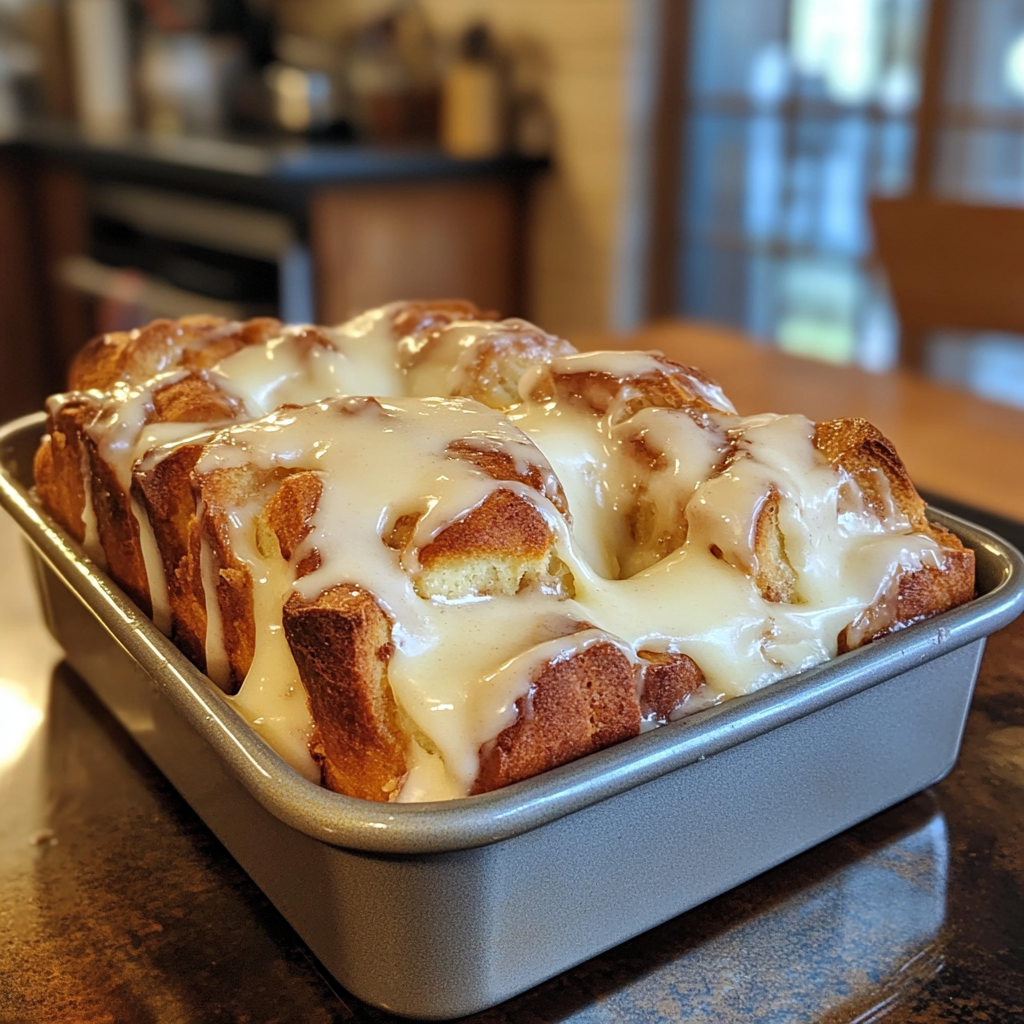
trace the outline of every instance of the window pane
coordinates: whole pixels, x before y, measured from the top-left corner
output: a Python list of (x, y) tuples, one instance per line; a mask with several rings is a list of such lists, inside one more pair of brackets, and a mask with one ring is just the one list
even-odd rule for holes
[(688, 314), (698, 318), (731, 324), (752, 331), (748, 309), (749, 299), (748, 279), (750, 275), (750, 257), (746, 251), (698, 243), (688, 246), (683, 267), (684, 278), (680, 283)]
[(1024, 133), (1006, 130), (955, 128), (943, 131), (939, 138), (935, 188), (944, 197), (976, 202), (1016, 205), (1024, 204)]
[(907, 186), (912, 156), (912, 128), (903, 120), (872, 121), (860, 114), (828, 119), (786, 121), (774, 115), (728, 116), (696, 115), (691, 122), (685, 230), (705, 238), (736, 243), (768, 242), (847, 255), (864, 255), (870, 250), (866, 209), (867, 195), (872, 192), (895, 192)]
[(861, 271), (855, 264), (835, 259), (813, 257), (809, 258), (793, 258), (779, 262), (777, 284), (778, 317), (775, 332), (780, 347), (795, 354), (808, 355), (839, 363), (852, 361), (856, 353), (857, 315), (862, 288)]
[(792, 92), (842, 105), (878, 104), (891, 113), (906, 113), (915, 106), (920, 92), (921, 48), (927, 0), (695, 0), (691, 65), (691, 92), (700, 101), (722, 96), (772, 104)]
[(779, 73), (778, 62), (784, 51), (786, 0), (696, 0), (694, 5), (691, 53), (691, 90), (696, 97), (724, 96), (746, 96), (754, 98), (764, 88), (765, 80)]
[(945, 73), (945, 96), (948, 105), (992, 111), (1019, 109), (1024, 105), (1024, 2), (1020, 0), (954, 0), (951, 12), (950, 33), (951, 44), (947, 58)]
[(977, 393), (992, 400), (1024, 408), (1024, 337), (1009, 334), (985, 333), (980, 334), (946, 331), (935, 334), (927, 351), (928, 373), (937, 379), (959, 387), (966, 386)]
[(756, 251), (707, 245), (692, 245), (688, 248), (684, 283), (689, 315), (733, 325), (756, 337), (772, 340), (784, 350), (840, 363), (857, 362), (870, 369), (887, 369), (895, 362), (897, 326), (884, 286), (874, 273), (856, 261), (829, 256), (798, 256), (765, 250)]
[(694, 0), (691, 64), (691, 98), (686, 129), (686, 156), (680, 212), (684, 254), (677, 294), (681, 313), (726, 321), (787, 348), (839, 361), (855, 360), (876, 368), (892, 364), (895, 351), (895, 323), (888, 297), (870, 264), (871, 242), (867, 212), (868, 197), (874, 193), (899, 193), (908, 187), (912, 167), (914, 130), (912, 118), (920, 90), (923, 31), (929, 5), (923, 0)]

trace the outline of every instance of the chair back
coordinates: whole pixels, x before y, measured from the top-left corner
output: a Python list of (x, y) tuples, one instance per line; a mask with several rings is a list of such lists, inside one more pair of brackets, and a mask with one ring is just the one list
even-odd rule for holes
[(901, 324), (900, 362), (904, 367), (921, 368), (927, 335), (936, 329), (989, 330), (1024, 334), (1024, 208), (966, 204), (913, 195), (899, 198), (875, 198), (870, 202), (877, 254), (885, 270)]

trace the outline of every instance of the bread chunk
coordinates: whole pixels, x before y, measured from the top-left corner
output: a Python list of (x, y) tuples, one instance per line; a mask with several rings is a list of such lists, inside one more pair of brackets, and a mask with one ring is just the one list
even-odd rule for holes
[(688, 698), (705, 684), (705, 676), (694, 660), (686, 655), (677, 653), (640, 650), (637, 654), (641, 664), (642, 681), (640, 705), (642, 715), (645, 720), (661, 724), (667, 723), (683, 706)]
[(132, 493), (146, 512), (160, 555), (166, 584), (171, 624), (171, 639), (199, 669), (206, 671), (206, 652), (207, 614), (201, 567), (200, 535), (195, 526), (197, 506), (192, 483), (192, 472), (203, 450), (202, 443), (191, 443), (153, 454), (134, 470)]
[(631, 662), (612, 642), (599, 642), (570, 657), (546, 663), (532, 681), (529, 692), (516, 701), (517, 720), (480, 749), (480, 772), (471, 790), (472, 794), (484, 793), (533, 776), (639, 734), (640, 714)]
[[(890, 586), (875, 602), (839, 633), (837, 640), (837, 653), (844, 653), (960, 605), (973, 598), (975, 593), (975, 566), (974, 551), (948, 546), (943, 549), (944, 561), (942, 567), (924, 566), (918, 570), (901, 572), (895, 580), (895, 587)], [(959, 543), (958, 539), (949, 534), (951, 538)]]
[(395, 795), (408, 768), (409, 738), (399, 721), (399, 714), (387, 678), (387, 665), (392, 652), (390, 621), (370, 594), (356, 586), (338, 585), (309, 601), (294, 593), (284, 605), (283, 623), (287, 640), (303, 680), (317, 730), (311, 749), (321, 766), (324, 782), (330, 789), (356, 798), (386, 802)]
[(557, 357), (572, 354), (576, 350), (568, 341), (542, 331), (525, 321), (508, 320), (484, 332), (465, 358), (461, 376), (451, 393), (475, 399), (493, 408), (506, 409), (520, 401), (519, 384), (527, 370)]
[(516, 461), (507, 451), (488, 443), (485, 439), (455, 439), (446, 448), (450, 456), (471, 462), (492, 479), (502, 481), (518, 481), (547, 498), (570, 524), (571, 519), (565, 494), (561, 484), (549, 466), (540, 464), (540, 459), (523, 464)]
[(852, 623), (841, 631), (836, 642), (840, 654), (973, 599), (975, 590), (975, 554), (965, 547), (956, 536), (928, 521), (924, 504), (891, 442), (872, 425), (859, 417), (822, 422), (816, 425), (815, 445), (829, 461), (851, 479), (840, 487), (840, 506), (848, 511), (865, 508), (885, 524), (902, 515), (913, 531), (932, 538), (940, 547), (943, 560), (942, 567), (925, 565), (916, 570), (900, 572), (883, 594)]
[[(403, 337), (398, 344), (398, 360), (405, 374), (408, 393), (416, 396), (443, 395), (470, 397), (494, 409), (507, 409), (521, 401), (520, 380), (528, 370), (577, 351), (570, 343), (518, 318), (495, 321), (473, 317), (451, 318), (433, 318), (429, 324)], [(397, 323), (408, 319), (400, 316)]]
[(534, 504), (511, 491), (500, 489), (491, 492), (481, 504), (445, 528), (434, 540), (418, 552), (422, 570), (415, 584), (422, 596), (455, 600), (472, 595), (478, 596), (513, 595), (526, 585), (546, 585), (557, 589), (559, 581), (549, 570), (552, 555), (553, 531)]
[(74, 395), (61, 402), (51, 400), (46, 430), (35, 455), (33, 469), (36, 492), (43, 507), (80, 545), (85, 542), (87, 528), (86, 520), (90, 473), (85, 441), (84, 427), (96, 416), (96, 402), (92, 395)]
[(462, 320), (495, 320), (499, 315), (494, 311), (483, 312), (471, 301), (459, 299), (439, 299), (431, 300), (408, 301), (396, 303), (391, 316), (391, 320), (394, 331), (398, 337), (417, 336), (428, 336), (442, 330), (451, 323)]
[(555, 400), (585, 409), (599, 416), (611, 415), (613, 424), (622, 423), (648, 407), (686, 410), (695, 416), (714, 411), (733, 412), (732, 407), (720, 392), (717, 384), (700, 369), (682, 364), (655, 353), (630, 353), (631, 356), (645, 356), (644, 361), (624, 362), (620, 372), (615, 372), (615, 367), (605, 368), (596, 362), (591, 366), (583, 362), (588, 356), (554, 361), (549, 370), (535, 380), (529, 398), (536, 402)]

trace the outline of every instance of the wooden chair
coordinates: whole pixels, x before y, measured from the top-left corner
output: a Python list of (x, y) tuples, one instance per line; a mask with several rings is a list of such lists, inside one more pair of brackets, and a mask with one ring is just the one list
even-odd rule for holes
[(901, 324), (900, 363), (908, 368), (921, 369), (927, 335), (936, 329), (987, 330), (1024, 334), (1024, 208), (973, 205), (913, 195), (901, 198), (876, 198), (871, 201), (871, 216), (875, 234), (876, 252), (885, 270)]

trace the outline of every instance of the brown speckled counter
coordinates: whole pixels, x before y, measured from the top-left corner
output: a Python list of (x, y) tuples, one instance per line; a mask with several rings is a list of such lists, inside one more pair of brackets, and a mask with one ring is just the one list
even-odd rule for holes
[[(989, 641), (959, 763), (946, 781), (782, 866), (473, 1020), (492, 1022), (732, 1021), (898, 1022), (1024, 1021), (1024, 618)], [(0, 1020), (3, 1024), (237, 1022), (385, 1021), (389, 1016), (361, 1005), (331, 982), (295, 934), (71, 671), (41, 625), (13, 524), (0, 516), (0, 792)]]

